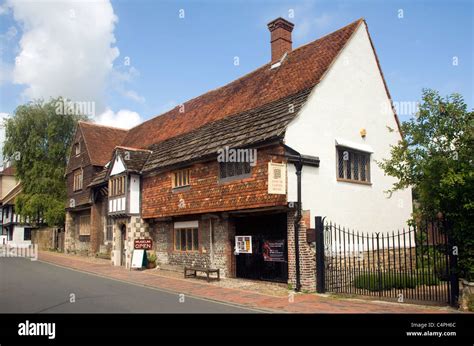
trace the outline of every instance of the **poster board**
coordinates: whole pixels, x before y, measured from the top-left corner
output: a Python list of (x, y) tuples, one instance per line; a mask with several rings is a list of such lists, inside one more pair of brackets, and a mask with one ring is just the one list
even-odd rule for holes
[(131, 268), (142, 268), (143, 264), (144, 254), (145, 256), (145, 250), (141, 249), (137, 249), (133, 251), (132, 257)]
[(238, 254), (242, 253), (245, 254), (251, 254), (252, 252), (252, 237), (250, 236), (235, 236), (235, 253)]
[(263, 255), (264, 261), (269, 262), (285, 262), (285, 240), (268, 240), (264, 242), (263, 247)]

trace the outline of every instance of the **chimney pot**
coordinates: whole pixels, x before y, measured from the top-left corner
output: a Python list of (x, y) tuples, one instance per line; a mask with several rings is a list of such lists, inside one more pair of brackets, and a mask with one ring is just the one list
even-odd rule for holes
[(287, 52), (291, 52), (292, 48), (292, 40), (291, 33), (294, 27), (294, 24), (280, 17), (268, 23), (268, 28), (271, 34), (271, 62), (274, 63), (282, 58), (283, 54)]

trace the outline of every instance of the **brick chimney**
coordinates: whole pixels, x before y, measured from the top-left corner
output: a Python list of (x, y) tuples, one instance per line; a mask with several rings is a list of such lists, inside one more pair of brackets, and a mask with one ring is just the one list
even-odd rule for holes
[(271, 62), (274, 63), (282, 58), (285, 52), (290, 52), (292, 49), (292, 44), (291, 33), (294, 27), (294, 24), (280, 17), (268, 23), (268, 28), (271, 34)]

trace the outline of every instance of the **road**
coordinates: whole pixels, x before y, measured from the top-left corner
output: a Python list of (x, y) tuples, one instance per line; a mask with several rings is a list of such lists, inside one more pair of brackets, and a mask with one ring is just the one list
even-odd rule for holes
[(21, 258), (0, 258), (0, 313), (92, 313), (97, 312), (110, 313), (251, 313), (256, 311), (236, 306), (198, 298), (194, 298), (164, 291), (100, 277), (38, 261)]

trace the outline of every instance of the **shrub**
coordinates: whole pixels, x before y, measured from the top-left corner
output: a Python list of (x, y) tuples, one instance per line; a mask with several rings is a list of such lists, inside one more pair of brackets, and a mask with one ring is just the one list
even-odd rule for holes
[(357, 276), (354, 280), (354, 287), (361, 289), (365, 289), (372, 291), (390, 290), (394, 288), (399, 289), (410, 288), (414, 288), (418, 285), (439, 285), (439, 279), (431, 272), (423, 271), (418, 273), (418, 275), (409, 275), (405, 273), (368, 273)]

